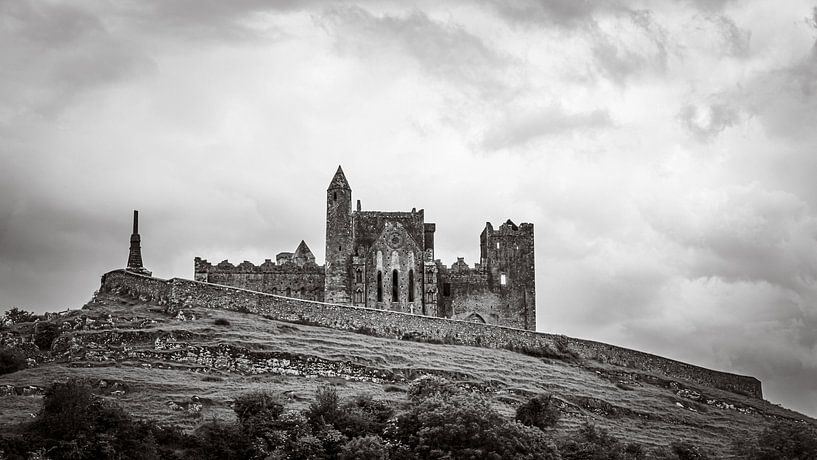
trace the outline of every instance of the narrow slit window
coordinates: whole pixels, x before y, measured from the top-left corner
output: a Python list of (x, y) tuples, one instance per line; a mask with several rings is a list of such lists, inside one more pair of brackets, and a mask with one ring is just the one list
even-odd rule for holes
[(413, 270), (410, 270), (408, 276), (408, 301), (413, 303), (414, 299), (414, 274)]
[(377, 301), (382, 303), (383, 299), (383, 287), (382, 272), (378, 271), (377, 276)]
[(500, 276), (500, 283), (502, 286), (506, 286), (507, 284), (507, 279), (506, 274), (502, 273)]
[(395, 269), (392, 274), (392, 302), (399, 302), (399, 288), (398, 271)]

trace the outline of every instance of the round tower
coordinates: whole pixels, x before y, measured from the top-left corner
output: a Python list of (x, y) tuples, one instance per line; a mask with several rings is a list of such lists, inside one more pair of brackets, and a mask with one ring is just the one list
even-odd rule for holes
[(353, 251), (352, 244), (352, 191), (341, 167), (339, 166), (327, 190), (326, 233), (325, 274), (325, 301), (331, 303), (340, 303), (345, 304), (350, 302), (350, 264)]

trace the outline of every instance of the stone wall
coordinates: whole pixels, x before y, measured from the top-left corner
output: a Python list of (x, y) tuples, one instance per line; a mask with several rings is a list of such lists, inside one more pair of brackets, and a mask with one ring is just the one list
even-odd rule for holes
[(214, 266), (206, 260), (196, 257), (194, 261), (194, 273), (196, 281), (232, 286), (244, 289), (304, 299), (323, 301), (325, 284), (324, 267), (316, 265), (313, 261), (302, 264), (298, 264), (291, 261), (281, 264), (276, 264), (268, 260), (257, 266), (247, 261), (235, 266), (225, 260)]
[(514, 350), (535, 354), (547, 355), (556, 352), (574, 354), (578, 357), (664, 375), (677, 379), (756, 397), (762, 398), (761, 383), (756, 378), (711, 370), (650, 354), (592, 341), (505, 327), (395, 312), (296, 299), (212, 284), (176, 278), (165, 280), (144, 276), (123, 270), (118, 270), (104, 274), (101, 290), (128, 293), (135, 296), (148, 297), (179, 306), (195, 306), (262, 314), (276, 320), (311, 324), (383, 337)]

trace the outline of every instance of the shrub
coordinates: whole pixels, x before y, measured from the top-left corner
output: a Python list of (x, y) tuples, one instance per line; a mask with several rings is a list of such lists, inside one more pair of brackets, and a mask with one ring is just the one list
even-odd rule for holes
[(310, 405), (305, 414), (309, 422), (312, 427), (318, 429), (325, 425), (334, 425), (336, 420), (340, 417), (339, 404), (339, 399), (336, 390), (332, 387), (319, 387), (316, 392), (315, 399)]
[(9, 324), (17, 324), (25, 322), (31, 322), (35, 321), (38, 317), (34, 314), (30, 312), (14, 307), (4, 313), (3, 322)]
[(742, 457), (753, 460), (778, 459), (812, 459), (817, 458), (817, 431), (814, 427), (803, 422), (783, 421), (768, 427), (748, 446), (735, 448)]
[(628, 459), (639, 460), (645, 458), (643, 448), (637, 443), (623, 444), (616, 438), (608, 434), (606, 430), (596, 427), (589, 423), (585, 423), (577, 432), (560, 442), (559, 449), (563, 460), (606, 459)]
[(53, 342), (60, 334), (59, 327), (58, 325), (50, 322), (39, 322), (35, 324), (34, 337), (34, 342), (40, 350), (46, 351), (50, 350)]
[(240, 423), (244, 424), (254, 417), (262, 416), (275, 420), (284, 412), (285, 400), (281, 395), (263, 391), (256, 391), (241, 395), (234, 401), (234, 410)]
[(340, 408), (339, 413), (334, 422), (335, 428), (348, 437), (382, 434), (387, 422), (394, 415), (394, 411), (386, 401), (375, 400), (368, 396), (357, 396), (357, 397), (343, 404)]
[(17, 350), (7, 347), (2, 347), (0, 350), (0, 375), (11, 373), (24, 369), (27, 367), (25, 356)]
[(543, 430), (549, 427), (555, 426), (561, 415), (557, 404), (551, 395), (538, 395), (516, 409), (516, 420), (525, 425), (536, 427)]
[(199, 444), (192, 458), (211, 459), (215, 460), (220, 459), (229, 460), (250, 458), (252, 455), (251, 445), (249, 440), (245, 435), (237, 424), (231, 424), (215, 421), (211, 421), (199, 427), (195, 432), (195, 436), (198, 438)]
[(230, 321), (225, 318), (218, 318), (214, 320), (214, 324), (220, 326), (230, 326)]
[(424, 375), (412, 381), (409, 385), (408, 394), (410, 399), (417, 401), (434, 396), (448, 397), (462, 392), (455, 384), (444, 378), (432, 375)]
[(339, 457), (340, 460), (385, 460), (389, 459), (388, 450), (379, 436), (369, 436), (359, 437), (352, 439), (345, 444), (341, 449)]
[(506, 419), (490, 407), (487, 401), (476, 395), (461, 393), (455, 395), (430, 397), (421, 401), (399, 416), (394, 424), (389, 427), (386, 434), (396, 445), (403, 445), (415, 456), (421, 458), (436, 458), (551, 459), (558, 458), (558, 452), (548, 441), (543, 432)]
[[(71, 380), (65, 383), (54, 383), (45, 393), (42, 407), (28, 430), (47, 448), (51, 458), (114, 458), (118, 455), (125, 458), (157, 458), (155, 441), (149, 424), (134, 422), (131, 417), (115, 404), (110, 404), (92, 394), (88, 384), (77, 380)], [(35, 448), (40, 446), (32, 443)]]

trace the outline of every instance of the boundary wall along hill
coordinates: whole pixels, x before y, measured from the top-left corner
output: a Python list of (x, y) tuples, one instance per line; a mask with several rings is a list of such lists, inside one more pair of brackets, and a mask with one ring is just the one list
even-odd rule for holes
[(712, 370), (646, 353), (598, 342), (493, 325), (298, 299), (214, 284), (176, 278), (166, 280), (138, 274), (124, 270), (114, 270), (102, 276), (102, 291), (125, 293), (178, 307), (191, 306), (261, 314), (275, 320), (309, 324), (383, 337), (420, 341), (506, 349), (547, 356), (556, 350), (573, 354), (581, 358), (664, 375), (670, 377), (762, 399), (761, 381), (753, 377)]

